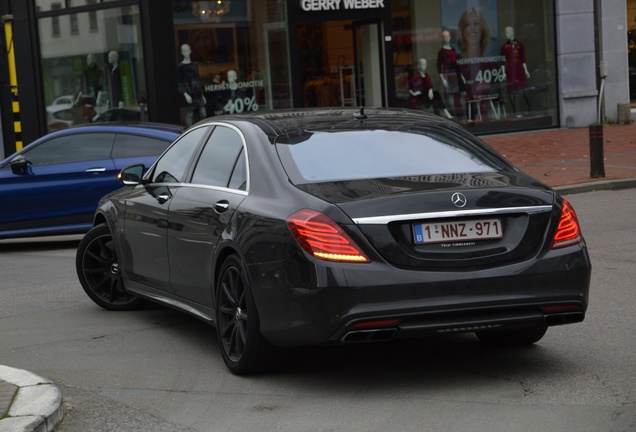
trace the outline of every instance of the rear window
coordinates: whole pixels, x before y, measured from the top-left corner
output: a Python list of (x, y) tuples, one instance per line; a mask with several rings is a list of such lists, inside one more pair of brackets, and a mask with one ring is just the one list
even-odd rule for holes
[(502, 169), (501, 162), (479, 146), (479, 141), (468, 140), (459, 136), (409, 132), (377, 130), (373, 131), (310, 132), (287, 143), (278, 143), (277, 148), (285, 169), (294, 183), (299, 184), (303, 183), (374, 178), (401, 177), (455, 173), (495, 172)]

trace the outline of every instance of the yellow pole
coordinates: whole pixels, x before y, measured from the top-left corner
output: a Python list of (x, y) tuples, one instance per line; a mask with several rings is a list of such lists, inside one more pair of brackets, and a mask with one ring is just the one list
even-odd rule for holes
[(13, 15), (6, 15), (2, 17), (4, 23), (7, 57), (8, 55), (8, 62), (10, 83), (12, 98), (12, 103), (14, 122), (14, 128), (16, 145), (16, 151), (21, 150), (23, 146), (22, 137), (21, 138), (22, 128), (20, 118), (20, 108), (18, 96), (18, 86), (13, 38)]

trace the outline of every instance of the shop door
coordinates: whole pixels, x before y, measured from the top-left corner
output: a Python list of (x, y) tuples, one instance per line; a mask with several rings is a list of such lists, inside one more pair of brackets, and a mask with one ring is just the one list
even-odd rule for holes
[(379, 22), (329, 21), (325, 22), (298, 24), (298, 35), (303, 107), (368, 106), (385, 106), (385, 93), (382, 44), (380, 42), (381, 27)]

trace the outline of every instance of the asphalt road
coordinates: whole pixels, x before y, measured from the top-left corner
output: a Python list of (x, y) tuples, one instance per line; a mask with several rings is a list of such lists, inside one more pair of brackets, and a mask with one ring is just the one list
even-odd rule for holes
[(55, 381), (62, 392), (67, 410), (58, 432), (111, 431), (419, 431), (607, 431), (636, 431), (636, 288), (636, 230), (633, 223), (636, 210), (636, 190), (594, 192), (567, 196), (578, 212), (591, 253), (593, 265), (591, 301), (586, 320), (580, 324), (551, 328), (539, 344), (525, 349), (489, 349), (471, 335), (456, 335), (404, 343), (300, 350), (286, 370), (271, 375), (243, 378), (231, 375), (223, 365), (212, 328), (186, 315), (160, 307), (132, 313), (107, 312), (94, 305), (83, 293), (75, 275), (74, 256), (78, 238), (28, 241), (0, 241), (0, 364), (31, 371)]

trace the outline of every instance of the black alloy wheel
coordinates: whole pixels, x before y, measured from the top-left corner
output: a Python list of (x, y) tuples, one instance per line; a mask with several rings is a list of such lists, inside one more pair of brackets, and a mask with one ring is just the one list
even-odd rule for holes
[(535, 326), (525, 328), (495, 331), (491, 331), (475, 332), (476, 336), (484, 343), (493, 346), (507, 347), (531, 345), (540, 340), (545, 334), (547, 330), (547, 326), (543, 321)]
[(216, 327), (221, 353), (225, 363), (232, 373), (239, 375), (244, 375), (262, 372), (271, 368), (277, 358), (278, 350), (263, 338), (260, 332), (259, 318), (245, 269), (239, 258), (235, 256), (229, 256), (222, 266), (217, 285), (216, 296)]
[(76, 256), (76, 270), (81, 284), (85, 292), (93, 301), (104, 309), (120, 311), (137, 309), (144, 305), (145, 301), (127, 292), (124, 287), (119, 264), (111, 233), (106, 224), (101, 224), (90, 230), (84, 237), (79, 244)]

